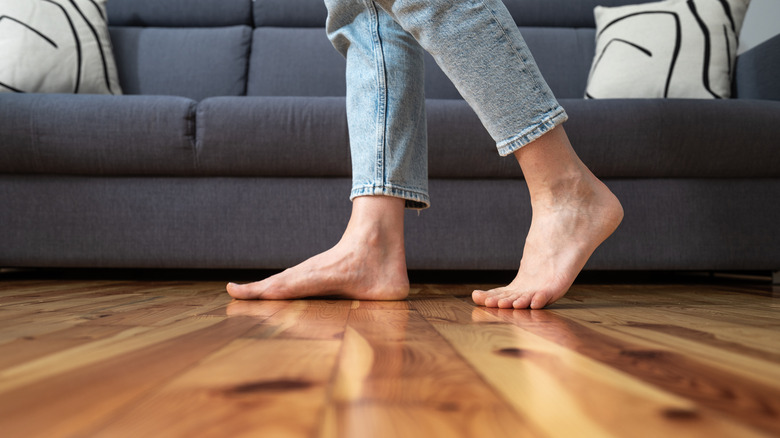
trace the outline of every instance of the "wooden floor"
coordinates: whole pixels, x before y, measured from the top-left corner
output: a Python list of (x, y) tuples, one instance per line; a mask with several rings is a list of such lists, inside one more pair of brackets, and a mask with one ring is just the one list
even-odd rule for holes
[(439, 437), (731, 437), (780, 436), (780, 289), (767, 283), (704, 280), (677, 284), (580, 284), (548, 311), (517, 311), (476, 308), (468, 297), (473, 285), (415, 285), (411, 299), (400, 302), (369, 302), (322, 300), (234, 302), (223, 292), (223, 281), (122, 281), (98, 279), (22, 279), (0, 276), (0, 436), (5, 437)]

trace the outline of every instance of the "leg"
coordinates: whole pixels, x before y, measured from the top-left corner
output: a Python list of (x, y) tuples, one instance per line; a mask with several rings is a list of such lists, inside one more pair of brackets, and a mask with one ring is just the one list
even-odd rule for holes
[(360, 0), (326, 0), (329, 9), (328, 32), (334, 46), (347, 58), (347, 110), (353, 166), (352, 215), (343, 237), (335, 247), (271, 278), (247, 285), (229, 284), (227, 288), (232, 297), (242, 299), (286, 299), (310, 296), (333, 295), (356, 299), (390, 300), (406, 298), (409, 289), (403, 238), (403, 207), (424, 208), (428, 206), (427, 181), (427, 138), (423, 88), (423, 63), (422, 50), (413, 38), (372, 2)]
[(542, 77), (512, 18), (500, 0), (463, 0), (456, 2), (444, 0), (376, 0), (411, 34), (429, 51), (475, 111), (496, 142), (500, 155), (514, 154), (523, 171), (531, 194), (533, 217), (517, 277), (509, 286), (489, 291), (474, 291), (473, 298), (476, 303), (492, 307), (541, 308), (564, 295), (596, 247), (614, 231), (622, 219), (623, 213), (619, 200), (584, 166), (573, 150), (561, 125), (567, 117)]
[(514, 21), (501, 0), (375, 0), (388, 13), (431, 54), (478, 116), (497, 144), (498, 152), (503, 156), (508, 155), (565, 121), (568, 116), (558, 103), (543, 78)]
[(372, 0), (326, 0), (329, 12), (327, 27), (329, 37), (336, 48), (345, 56), (347, 63), (347, 112), (352, 160), (352, 174), (353, 184), (351, 198), (368, 195), (376, 195), (400, 197), (406, 199), (406, 206), (412, 208), (426, 208), (429, 204), (427, 181), (427, 129), (424, 92), (424, 64), (423, 51), (419, 44), (384, 11), (376, 6)]

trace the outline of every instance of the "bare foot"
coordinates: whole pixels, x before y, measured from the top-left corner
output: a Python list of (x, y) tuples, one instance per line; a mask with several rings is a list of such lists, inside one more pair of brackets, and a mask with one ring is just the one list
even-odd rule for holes
[(239, 299), (293, 299), (316, 296), (336, 296), (352, 299), (375, 300), (398, 300), (406, 298), (409, 292), (409, 286), (403, 240), (403, 199), (376, 196), (354, 198), (353, 211), (348, 227), (339, 243), (332, 248), (274, 276), (258, 282), (242, 285), (231, 283), (227, 285), (227, 291), (233, 297)]
[(475, 303), (489, 307), (510, 308), (520, 309), (525, 308), (540, 309), (562, 297), (567, 291), (595, 249), (612, 234), (622, 220), (623, 210), (618, 200), (599, 180), (596, 185), (585, 194), (535, 207), (532, 222), (523, 252), (523, 257), (516, 277), (508, 286), (486, 291), (474, 291), (472, 296)]
[(557, 128), (551, 133), (515, 153), (526, 177), (531, 195), (533, 216), (517, 277), (507, 286), (486, 291), (475, 290), (471, 296), (476, 304), (492, 307), (521, 309), (525, 308), (540, 309), (558, 300), (565, 294), (596, 248), (615, 231), (623, 217), (623, 210), (619, 201), (605, 185), (594, 176), (575, 155), (562, 128)]

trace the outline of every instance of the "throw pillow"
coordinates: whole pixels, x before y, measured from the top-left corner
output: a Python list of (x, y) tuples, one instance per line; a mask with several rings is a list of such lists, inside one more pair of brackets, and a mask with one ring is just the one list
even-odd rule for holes
[(596, 52), (588, 79), (585, 98), (726, 98), (731, 96), (731, 80), (736, 57), (738, 36), (750, 0), (667, 0), (658, 2), (614, 7), (596, 7), (594, 13), (596, 21)]
[(0, 92), (84, 93), (103, 94), (121, 94), (118, 78), (107, 27), (105, 8), (105, 0), (0, 0)]

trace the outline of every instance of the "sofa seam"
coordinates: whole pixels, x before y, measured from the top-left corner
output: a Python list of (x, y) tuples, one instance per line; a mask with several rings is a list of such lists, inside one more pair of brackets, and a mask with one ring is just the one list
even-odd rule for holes
[(199, 109), (199, 102), (193, 101), (189, 104), (187, 121), (191, 148), (193, 156), (193, 166), (195, 171), (200, 170), (199, 155), (199, 151), (198, 142), (199, 142), (197, 117)]

